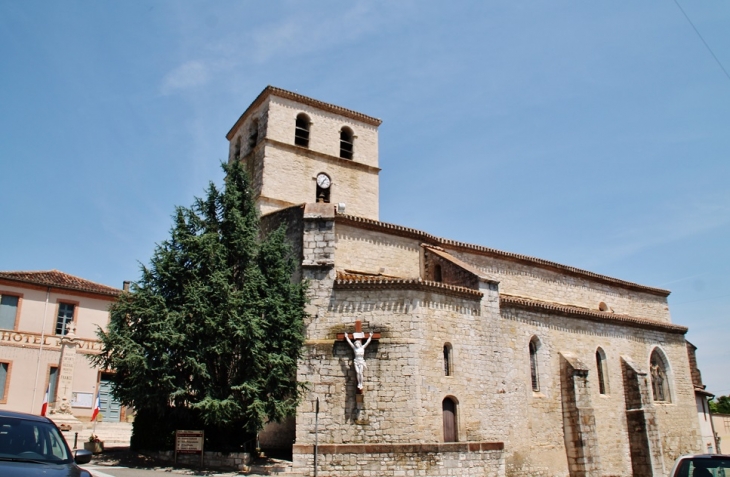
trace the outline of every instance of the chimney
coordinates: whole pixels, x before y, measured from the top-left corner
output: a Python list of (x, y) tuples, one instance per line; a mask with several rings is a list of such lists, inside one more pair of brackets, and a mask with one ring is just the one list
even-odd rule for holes
[(130, 281), (123, 281), (123, 291), (128, 292), (130, 291)]

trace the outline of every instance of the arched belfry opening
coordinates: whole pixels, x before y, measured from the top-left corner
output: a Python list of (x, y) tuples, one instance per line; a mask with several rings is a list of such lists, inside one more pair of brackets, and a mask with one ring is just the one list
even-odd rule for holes
[(310, 132), (310, 128), (311, 122), (309, 116), (303, 113), (299, 113), (296, 118), (295, 133), (295, 144), (302, 147), (309, 148)]
[(353, 159), (354, 149), (354, 134), (352, 130), (348, 127), (343, 127), (340, 132), (340, 157), (346, 159)]

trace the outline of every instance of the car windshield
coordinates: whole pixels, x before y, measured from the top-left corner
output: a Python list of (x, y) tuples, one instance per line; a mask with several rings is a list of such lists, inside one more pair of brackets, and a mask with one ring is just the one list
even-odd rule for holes
[(0, 460), (29, 461), (56, 463), (67, 463), (71, 461), (71, 456), (65, 441), (56, 428), (47, 422), (4, 417), (0, 417)]
[(730, 477), (730, 458), (726, 458), (717, 456), (719, 457), (698, 457), (683, 459), (676, 474), (679, 477)]

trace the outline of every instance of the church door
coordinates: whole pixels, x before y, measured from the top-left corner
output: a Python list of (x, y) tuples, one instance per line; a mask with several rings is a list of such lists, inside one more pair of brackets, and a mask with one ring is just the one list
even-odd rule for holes
[(444, 442), (457, 442), (456, 411), (456, 404), (451, 398), (445, 398), (442, 403), (443, 413)]

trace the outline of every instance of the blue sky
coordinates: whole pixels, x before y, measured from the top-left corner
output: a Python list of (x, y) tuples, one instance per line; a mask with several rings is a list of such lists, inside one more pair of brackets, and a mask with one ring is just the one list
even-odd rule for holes
[[(227, 156), (225, 133), (260, 91), (269, 84), (380, 117), (381, 219), (451, 238), (538, 257), (669, 290), (673, 322), (691, 327), (687, 338), (699, 347), (699, 361), (709, 391), (730, 395), (730, 132), (730, 81), (673, 1), (618, 2), (539, 1), (449, 2), (141, 1), (136, 2), (0, 0), (0, 188), (3, 192), (0, 270), (56, 269), (113, 286), (139, 278), (139, 263), (147, 263), (156, 243), (167, 237), (174, 205), (190, 205), (211, 180), (221, 183), (220, 162)], [(730, 3), (719, 0), (679, 2), (722, 64), (730, 71)]]

